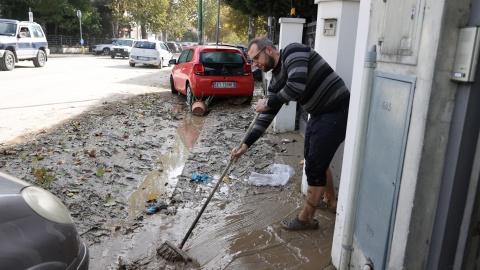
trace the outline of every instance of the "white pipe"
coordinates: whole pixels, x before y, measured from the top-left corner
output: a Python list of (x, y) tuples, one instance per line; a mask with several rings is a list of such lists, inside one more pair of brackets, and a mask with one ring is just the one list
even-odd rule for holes
[(359, 186), (365, 139), (367, 130), (369, 107), (374, 70), (376, 67), (376, 47), (374, 44), (365, 55), (365, 59), (362, 82), (358, 115), (358, 119), (353, 152), (350, 186), (348, 193), (346, 205), (345, 224), (344, 233), (342, 239), (342, 245), (339, 269), (341, 270), (345, 270), (349, 269), (351, 255), (353, 248), (353, 237)]

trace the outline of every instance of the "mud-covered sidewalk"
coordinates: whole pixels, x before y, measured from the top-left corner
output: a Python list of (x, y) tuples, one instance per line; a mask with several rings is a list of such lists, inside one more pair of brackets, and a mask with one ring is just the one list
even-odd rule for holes
[[(223, 179), (218, 178), (228, 162), (228, 156), (232, 148), (237, 146), (254, 116), (253, 108), (234, 99), (214, 101), (207, 115), (198, 117), (187, 113), (184, 97), (164, 91), (153, 94), (146, 94), (103, 105), (66, 122), (34, 134), (26, 135), (14, 144), (0, 145), (0, 170), (32, 183), (37, 183), (56, 195), (67, 205), (83, 240), (90, 246), (90, 269), (323, 269), (332, 269), (329, 262), (335, 215), (321, 210), (316, 213), (321, 225), (319, 230), (295, 232), (280, 229), (280, 220), (295, 216), (304, 203), (304, 197), (300, 192), (303, 144), (303, 137), (297, 132), (278, 134), (268, 133), (257, 142)], [(218, 180), (222, 182), (186, 243), (185, 250), (194, 262), (167, 262), (156, 252), (165, 240), (179, 244)], [(249, 184), (247, 180), (252, 172), (268, 174), (271, 164), (289, 164), (297, 173), (283, 186), (258, 186)]]

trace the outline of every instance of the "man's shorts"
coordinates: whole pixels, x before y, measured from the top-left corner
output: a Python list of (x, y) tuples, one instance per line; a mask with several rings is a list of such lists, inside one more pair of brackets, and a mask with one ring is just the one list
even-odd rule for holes
[(348, 115), (349, 102), (349, 98), (347, 98), (334, 109), (324, 113), (310, 117), (307, 123), (306, 129), (304, 149), (305, 165), (305, 173), (307, 177), (307, 182), (309, 186), (326, 186), (326, 171), (338, 148), (345, 138)]

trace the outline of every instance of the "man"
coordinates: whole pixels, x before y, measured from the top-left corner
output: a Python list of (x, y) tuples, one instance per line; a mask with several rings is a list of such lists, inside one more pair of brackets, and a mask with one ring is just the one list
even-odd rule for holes
[[(314, 217), (316, 209), (321, 203), (329, 207), (336, 207), (336, 201), (332, 197), (333, 185), (329, 168), (330, 163), (336, 151), (345, 138), (350, 93), (343, 81), (320, 55), (308, 46), (296, 43), (290, 44), (282, 50), (278, 51), (272, 41), (264, 37), (259, 37), (252, 40), (248, 46), (248, 53), (254, 64), (264, 72), (272, 70), (272, 79), (267, 90), (267, 99), (261, 99), (257, 102), (256, 111), (261, 113), (244, 143), (240, 148), (232, 150), (231, 158), (236, 162), (259, 137), (263, 134), (275, 117), (282, 105), (290, 101), (298, 101), (310, 115), (306, 129), (304, 150), (305, 166), (305, 173), (307, 177), (308, 186), (305, 206), (298, 216), (290, 220), (282, 220), (282, 227), (291, 230), (318, 229), (318, 222)], [(325, 195), (326, 185), (332, 190)], [(327, 175), (330, 183), (327, 185)]]

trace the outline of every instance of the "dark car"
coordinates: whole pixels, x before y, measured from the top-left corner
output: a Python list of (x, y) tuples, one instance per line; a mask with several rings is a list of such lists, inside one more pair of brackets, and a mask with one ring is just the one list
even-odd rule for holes
[(89, 252), (87, 246), (81, 242), (75, 226), (67, 208), (58, 198), (44, 189), (3, 173), (0, 173), (0, 269), (16, 270), (25, 269), (79, 269), (83, 270), (89, 268)]
[(167, 42), (168, 49), (169, 48), (172, 52), (173, 53), (178, 53), (182, 51), (178, 46), (177, 43), (171, 42)]
[(172, 69), (170, 79), (171, 89), (172, 93), (181, 93), (187, 96), (187, 103), (190, 104), (197, 98), (214, 96), (217, 97), (247, 97), (247, 102), (252, 101), (254, 86), (254, 82), (251, 65), (247, 61), (242, 51), (236, 48), (227, 46), (220, 46), (200, 45), (186, 48), (177, 59), (172, 59), (169, 63), (175, 65)]

